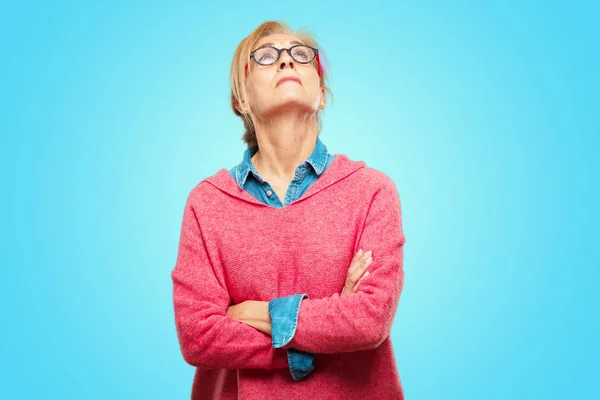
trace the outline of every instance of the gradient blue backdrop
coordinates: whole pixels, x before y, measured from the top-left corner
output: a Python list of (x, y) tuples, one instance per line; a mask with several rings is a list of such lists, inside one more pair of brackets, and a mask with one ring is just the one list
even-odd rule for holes
[(228, 74), (232, 55), (240, 40), (266, 19), (279, 19), (314, 32), (330, 60), (334, 101), (328, 101), (321, 138), (332, 153), (342, 153), (387, 173), (397, 184), (401, 197), (405, 235), (405, 284), (392, 333), (397, 363), (407, 399), (580, 399), (598, 396), (599, 348), (598, 160), (599, 109), (598, 6), (590, 2), (493, 1), (372, 1), (364, 2), (145, 2), (3, 2), (0, 11), (2, 175), (2, 356), (0, 397), (7, 399), (188, 399), (194, 371), (182, 358), (175, 332), (170, 273), (175, 264), (183, 206), (189, 192), (202, 178), (239, 163), (243, 152), (242, 123), (230, 111)]

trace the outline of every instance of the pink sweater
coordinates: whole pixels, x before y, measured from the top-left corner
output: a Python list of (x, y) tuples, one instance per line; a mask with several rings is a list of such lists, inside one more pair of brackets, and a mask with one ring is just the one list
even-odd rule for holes
[[(177, 261), (172, 273), (175, 321), (180, 346), (185, 361), (196, 368), (191, 399), (404, 399), (403, 391), (389, 335), (404, 282), (403, 261), (404, 234), (402, 229), (400, 199), (394, 182), (381, 171), (367, 167), (364, 161), (353, 161), (343, 154), (336, 154), (333, 162), (303, 196), (283, 208), (275, 208), (260, 202), (240, 188), (225, 168), (202, 181), (190, 191), (184, 211)], [(264, 301), (305, 292), (309, 297), (301, 301), (294, 338), (283, 348), (273, 349), (270, 336), (244, 323), (230, 319), (226, 314), (228, 306), (248, 300)], [(352, 257), (360, 249), (373, 251), (370, 275), (362, 281), (355, 293), (340, 296)], [(301, 381), (294, 381), (290, 374), (286, 349), (290, 347), (314, 353), (314, 371)]]

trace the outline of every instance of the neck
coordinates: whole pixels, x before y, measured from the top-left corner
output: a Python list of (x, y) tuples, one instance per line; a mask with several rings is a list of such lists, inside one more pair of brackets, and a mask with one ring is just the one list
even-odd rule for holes
[(259, 149), (251, 159), (253, 164), (263, 178), (288, 179), (293, 176), (297, 167), (311, 155), (315, 147), (317, 136), (317, 124), (315, 115), (309, 116), (292, 113), (281, 113), (266, 120), (256, 121), (255, 128)]

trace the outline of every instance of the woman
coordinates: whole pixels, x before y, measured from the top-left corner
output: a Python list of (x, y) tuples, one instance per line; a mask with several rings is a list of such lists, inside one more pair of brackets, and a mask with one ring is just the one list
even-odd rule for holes
[(231, 66), (232, 103), (235, 113), (244, 119), (247, 148), (242, 163), (229, 171), (224, 168), (199, 183), (189, 194), (184, 211), (177, 263), (172, 272), (175, 319), (178, 337), (185, 361), (196, 367), (192, 392), (192, 399), (369, 399), (404, 399), (389, 335), (404, 282), (402, 263), (405, 238), (402, 230), (400, 200), (394, 182), (382, 172), (368, 167), (363, 161), (353, 161), (343, 154), (330, 155), (320, 139), (320, 113), (326, 103), (325, 72), (312, 36), (291, 31), (285, 24), (266, 21), (239, 44)]

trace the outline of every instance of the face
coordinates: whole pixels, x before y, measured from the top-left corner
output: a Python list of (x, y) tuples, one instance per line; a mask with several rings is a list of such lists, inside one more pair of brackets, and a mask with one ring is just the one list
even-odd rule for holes
[[(316, 59), (307, 64), (298, 63), (284, 50), (275, 63), (267, 66), (258, 64), (253, 58), (248, 61), (247, 82), (246, 86), (251, 114), (264, 118), (283, 112), (294, 112), (300, 114), (314, 114), (325, 101), (324, 91), (321, 87), (316, 65)], [(299, 42), (303, 44), (296, 36), (284, 34), (274, 34), (263, 38), (254, 46), (253, 50), (269, 43), (278, 49), (291, 47)], [(297, 80), (287, 80), (280, 82), (282, 78), (289, 78), (291, 77)]]

